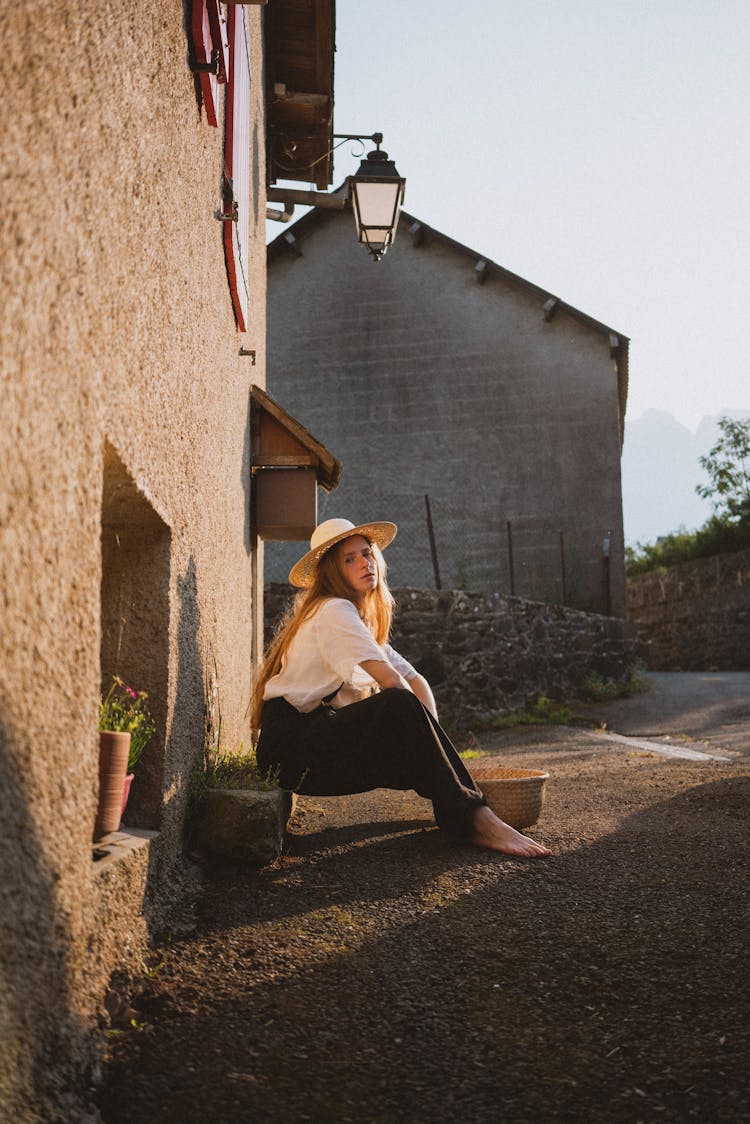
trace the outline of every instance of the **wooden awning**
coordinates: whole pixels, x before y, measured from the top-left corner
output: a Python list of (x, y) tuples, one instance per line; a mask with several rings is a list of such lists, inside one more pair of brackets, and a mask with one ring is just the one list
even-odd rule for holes
[(267, 171), (269, 183), (285, 180), (313, 183), (317, 189), (325, 190), (332, 182), (333, 86), (335, 39), (335, 0), (274, 0), (264, 9), (266, 50), (265, 57), (267, 129), (268, 142)]
[(318, 484), (329, 492), (338, 486), (342, 469), (341, 462), (300, 423), (290, 415), (263, 390), (253, 385), (251, 389), (252, 411), (252, 469), (315, 467)]

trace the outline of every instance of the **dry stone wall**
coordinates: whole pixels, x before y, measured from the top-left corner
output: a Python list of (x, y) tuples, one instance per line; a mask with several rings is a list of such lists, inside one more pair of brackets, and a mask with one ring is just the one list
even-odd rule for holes
[[(625, 677), (634, 660), (634, 645), (626, 622), (622, 618), (607, 617), (524, 599), (458, 591), (431, 591), (404, 589), (395, 591), (398, 606), (391, 643), (432, 683), (442, 720), (453, 726), (466, 727), (479, 718), (528, 705), (539, 693), (558, 699), (573, 697), (591, 671), (613, 678)], [(268, 638), (292, 596), (291, 586), (275, 583), (266, 587), (265, 615)]]
[(750, 670), (750, 549), (681, 564), (657, 573), (651, 573), (631, 579), (628, 584), (629, 617), (636, 631), (639, 654), (651, 670)]

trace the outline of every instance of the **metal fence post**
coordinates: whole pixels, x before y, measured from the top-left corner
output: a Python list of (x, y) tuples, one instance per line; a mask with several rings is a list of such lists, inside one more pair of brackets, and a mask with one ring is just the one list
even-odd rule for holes
[(511, 596), (515, 596), (515, 582), (514, 569), (513, 546), (511, 521), (509, 519), (506, 524), (507, 530), (508, 556), (508, 560), (510, 584), (510, 590)]
[(567, 603), (567, 592), (566, 571), (565, 556), (564, 533), (561, 529), (559, 533), (560, 555), (561, 577), (561, 586), (562, 604), (564, 607)]
[(602, 549), (604, 572), (604, 601), (605, 615), (611, 616), (611, 554), (612, 532), (609, 529), (602, 543)]
[(438, 591), (442, 589), (435, 539), (430, 506), (429, 496), (425, 493), (424, 497), (426, 510), (426, 518), (435, 582), (435, 587)]

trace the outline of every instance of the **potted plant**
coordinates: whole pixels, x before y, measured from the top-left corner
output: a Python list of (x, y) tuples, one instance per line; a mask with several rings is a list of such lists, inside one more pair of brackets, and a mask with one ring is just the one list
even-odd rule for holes
[(257, 867), (278, 858), (284, 843), (287, 821), (294, 808), (295, 796), (279, 787), (277, 774), (272, 772), (265, 774), (259, 769), (254, 748), (247, 751), (241, 746), (238, 752), (213, 748), (206, 751), (201, 768), (197, 769), (191, 780), (191, 839), (198, 851), (214, 859), (226, 859)]
[(95, 841), (118, 828), (126, 806), (134, 774), (133, 771), (156, 728), (146, 706), (147, 693), (136, 690), (124, 683), (120, 677), (114, 676), (109, 690), (100, 702), (99, 733), (99, 799), (94, 834)]

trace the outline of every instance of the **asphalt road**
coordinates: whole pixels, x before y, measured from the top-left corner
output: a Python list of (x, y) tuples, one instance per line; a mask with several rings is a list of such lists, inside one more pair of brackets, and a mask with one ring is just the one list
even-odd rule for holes
[(694, 743), (694, 748), (738, 758), (750, 755), (750, 672), (650, 672), (645, 674), (650, 690), (637, 695), (605, 704), (590, 704), (576, 709), (591, 721), (605, 722), (609, 730), (630, 737), (682, 740), (686, 744)]

